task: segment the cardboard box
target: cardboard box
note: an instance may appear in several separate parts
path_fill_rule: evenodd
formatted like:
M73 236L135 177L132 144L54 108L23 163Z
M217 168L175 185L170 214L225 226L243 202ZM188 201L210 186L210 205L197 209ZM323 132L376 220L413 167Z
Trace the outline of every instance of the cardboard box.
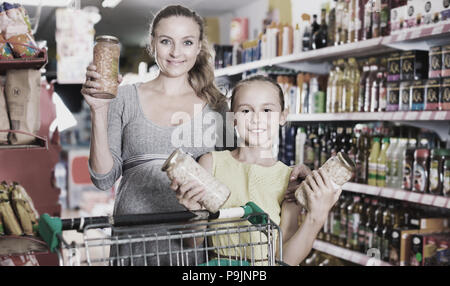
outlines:
M411 248L411 255L409 259L411 261L408 263L412 266L441 266L448 265L449 257L448 245L450 240L450 232L445 233L427 234L418 234L412 235L411 239L412 243Z

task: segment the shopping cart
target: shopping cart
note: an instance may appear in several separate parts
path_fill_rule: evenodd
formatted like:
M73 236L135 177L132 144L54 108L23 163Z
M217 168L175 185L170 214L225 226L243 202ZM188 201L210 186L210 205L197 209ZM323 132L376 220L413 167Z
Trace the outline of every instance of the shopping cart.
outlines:
M202 266L222 266L285 265L282 261L282 236L279 226L272 221L256 204L249 202L245 206L221 210L214 214L204 210L154 214L94 217L69 219L62 219L43 214L39 222L39 231L40 235L48 245L52 252L57 252L60 265L78 266L83 265L164 265L187 266L197 265ZM62 232L67 230L77 230L82 233L82 241L69 243L63 238Z

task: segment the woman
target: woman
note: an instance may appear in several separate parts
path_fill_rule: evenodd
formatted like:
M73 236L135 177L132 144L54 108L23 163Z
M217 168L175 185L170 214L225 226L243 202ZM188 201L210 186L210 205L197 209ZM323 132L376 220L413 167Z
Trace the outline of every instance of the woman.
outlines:
M150 50L160 70L159 76L152 81L120 87L117 97L112 100L98 99L90 95L100 87L96 80L99 76L92 65L88 67L87 80L82 89L82 94L90 107L92 124L89 169L93 183L99 188L105 190L110 188L122 176L114 207L114 215L167 212L186 210L177 201L166 174L161 171L161 165L176 147L181 147L196 158L203 154L214 150L214 146L206 140L211 129L215 129L217 139L216 146L224 147L233 137L232 132L227 132L225 138L222 134L231 129L223 128L226 108L226 97L214 86L214 73L211 54L205 37L203 20L195 12L178 5L166 7L157 13L150 27ZM153 259L137 259L132 263L137 264L147 263L164 265L169 264L170 257L164 257L157 261ZM293 179L310 173L301 166L293 170ZM144 245L135 245L132 253L141 253ZM145 245L147 253L154 249L154 245ZM120 249L120 255L126 255L129 249ZM221 114L223 118L217 118L217 114ZM159 248L168 247L159 244ZM178 247L171 244L171 249Z

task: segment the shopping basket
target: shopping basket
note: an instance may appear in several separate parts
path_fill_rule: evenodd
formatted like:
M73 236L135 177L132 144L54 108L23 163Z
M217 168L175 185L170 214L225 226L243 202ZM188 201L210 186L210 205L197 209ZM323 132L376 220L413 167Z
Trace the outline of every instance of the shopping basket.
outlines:
M285 265L282 261L282 236L279 226L270 219L256 204L249 202L244 206L227 209L222 209L216 213L211 213L205 210L165 213L61 219L44 214L40 217L39 226L39 234L48 245L50 250L57 253L60 265L80 266L131 265L222 266ZM82 233L82 241L68 243L63 237L62 231L77 230ZM216 239L216 243L210 242Z

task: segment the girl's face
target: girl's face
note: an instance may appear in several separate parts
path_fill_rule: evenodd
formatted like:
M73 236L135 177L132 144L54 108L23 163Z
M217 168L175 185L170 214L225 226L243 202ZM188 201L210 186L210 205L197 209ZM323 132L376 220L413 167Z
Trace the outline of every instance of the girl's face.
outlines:
M240 137L245 141L245 146L250 147L258 147L271 148L279 134L279 126L286 122L286 112L282 111L281 105L277 89L270 83L257 81L246 84L240 88L235 97L233 104L233 109L235 117L235 125Z
M162 73L170 77L177 77L186 74L195 64L196 60L201 48L200 37L200 29L198 24L193 19L182 16L172 16L160 20L155 29L152 41L155 53L155 58L161 72Z

